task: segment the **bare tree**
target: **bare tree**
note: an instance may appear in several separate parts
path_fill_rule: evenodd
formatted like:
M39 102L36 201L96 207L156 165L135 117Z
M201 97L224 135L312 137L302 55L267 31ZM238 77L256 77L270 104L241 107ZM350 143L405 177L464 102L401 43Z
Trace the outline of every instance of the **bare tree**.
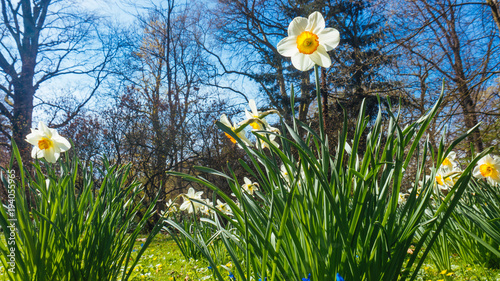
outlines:
M407 56L402 58L410 64L408 69L415 69L420 65L427 64L426 80L435 81L446 79L448 93L446 102L446 106L441 115L446 117L446 122L450 130L455 131L462 129L468 130L475 126L483 113L478 106L481 94L488 87L492 86L493 78L497 75L500 64L497 54L499 50L500 43L497 35L494 21L488 15L487 7L483 5L466 5L465 1L455 0L428 1L424 0L411 0L402 2L396 1L400 6L392 11L391 21L394 25L394 30L400 38L399 45L403 47ZM483 151L483 143L480 130L475 130L468 139L468 143L475 146L476 151ZM432 96L438 90L425 93L421 89L413 93L427 95L427 99L432 100ZM428 84L425 89L432 87L439 88Z
M65 125L77 114L96 92L105 76L103 71L107 63L113 55L114 49L105 49L95 36L98 29L96 18L80 10L72 9L69 1L33 0L0 0L2 15L2 25L0 25L0 71L2 75L0 82L0 90L3 95L0 105L0 112L5 118L0 125L0 132L9 139L11 138L17 143L24 161L28 161L30 154L30 145L23 140L29 132L32 125L34 105L47 105L59 109L65 109L63 114L59 114L59 124L53 124L54 128ZM89 75L93 84L87 94L81 101L67 108L63 108L49 99L45 99L37 92L45 82L57 77L76 74Z

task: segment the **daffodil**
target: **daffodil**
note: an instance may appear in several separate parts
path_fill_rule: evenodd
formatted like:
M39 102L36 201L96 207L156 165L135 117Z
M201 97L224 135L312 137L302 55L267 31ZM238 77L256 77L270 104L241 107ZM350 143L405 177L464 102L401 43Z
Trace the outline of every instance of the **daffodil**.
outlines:
M443 167L449 169L450 171L453 170L454 167L457 166L457 162L455 161L456 155L456 153L452 151L447 156L443 161L441 165L441 167Z
M473 175L478 178L486 178L489 183L493 185L500 183L500 157L496 156L487 155L479 160L473 172Z
M233 125L229 120L225 114L223 114L220 119L220 122L231 129L239 138L250 146L253 144L246 138L244 130L242 130L238 131L239 128ZM232 142L236 144L238 142L232 136L227 133L224 134L232 141Z
M204 215L208 216L212 216L214 213L211 207L213 207L213 202L211 202L208 198L206 199L205 200L205 206L204 204L201 208L201 213Z
M55 163L59 157L61 152L64 152L71 148L71 145L68 140L60 136L55 129L48 128L43 122L39 122L38 129L31 129L31 133L26 136L26 141L34 146L32 150L31 156L36 159L44 158L51 163Z
M254 192L258 190L258 183L252 183L252 181L246 177L244 177L244 182L246 183L242 185L243 190L244 190L250 194L251 195L253 195Z
M260 144L262 148L266 148L270 149L269 142L274 145L274 146L279 147L279 143L275 141L277 135L273 134L258 132L256 132L254 133L268 138L268 142L262 139L258 138L257 139ZM279 134L279 130L275 128L272 127L268 127L271 133L272 132L276 132L276 130Z
M245 109L245 114L247 119L250 120L254 120L250 124L251 127L256 130L262 130L269 126L267 122L264 118L263 113L257 110L256 104L254 100L252 99L250 100L249 101L249 106L251 110L251 112L250 112Z
M188 213L192 213L197 211L202 205L201 203L194 201L193 200L193 199L202 201L201 196L203 193L203 191L196 192L191 186L188 190L188 193L183 195L184 202L183 202L179 208L182 211L188 211Z
M222 212L226 214L231 214L232 212L227 203L225 203L221 202L218 198L217 201L217 203L216 208Z
M405 203L406 202L406 198L408 195L409 194L401 193L400 191L398 199L398 205L401 205Z
M278 53L286 57L291 57L293 66L299 70L306 71L310 69L316 64L323 67L330 67L331 63L331 59L327 52L335 48L339 43L340 39L339 32L333 28L325 28L325 22L323 16L318 12L313 12L308 18L298 17L294 18L288 28L288 36L280 41L277 46Z
M168 214L177 212L177 204L172 202L172 201L170 198L169 200L166 207L167 207L167 211L162 211L159 213L163 216L161 217L168 217Z

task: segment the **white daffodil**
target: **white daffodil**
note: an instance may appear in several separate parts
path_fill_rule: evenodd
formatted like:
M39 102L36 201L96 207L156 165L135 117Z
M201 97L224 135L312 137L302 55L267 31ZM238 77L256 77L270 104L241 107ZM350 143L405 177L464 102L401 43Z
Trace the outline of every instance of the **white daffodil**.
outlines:
M290 24L288 28L288 36L280 41L277 46L278 53L286 57L291 57L293 66L299 70L306 71L312 68L316 64L323 67L331 67L331 59L327 52L335 48L339 43L340 39L339 32L333 28L325 28L325 22L323 16L318 12L313 12L307 19L302 17L296 17Z
M406 201L406 197L409 195L401 192L399 192L398 203L398 205L401 205L405 203Z
M253 195L254 192L258 190L258 183L252 183L252 181L246 177L244 177L244 182L246 182L242 185L242 189L249 193L251 195Z
M210 217L211 216L214 214L214 211L210 208L213 207L213 202L211 202L208 198L206 199L205 200L205 205L202 206L201 211L202 214Z
M450 186L449 187L449 182L448 178L444 172L443 169L439 169L436 173L435 178L435 183L440 190L445 191L449 190ZM451 188L453 185L452 183Z
M236 133L237 127L232 124L229 120L225 114L223 114L220 119L220 122L231 129L234 133L235 132L238 137L247 144L247 145L252 146L252 144L247 138L245 135L245 131L243 130L240 131ZM227 133L224 134L235 144L237 143L236 139L235 139Z
M194 201L193 200L193 199L202 201L201 196L203 193L203 191L196 192L192 187L190 187L187 194L184 194L183 197L184 201L179 208L182 211L186 211L186 209L188 213L192 213L197 211L202 205L201 203Z
M170 198L167 204L167 213L173 213L177 212L177 204L172 202L172 201Z
M48 128L43 122L39 122L38 129L31 129L31 133L26 136L26 141L33 145L34 145L31 155L35 159L44 158L51 163L55 163L59 157L61 152L64 152L71 148L71 145L68 140L60 136L55 129Z
M262 115L262 112L258 111L256 105L255 101L253 99L249 100L249 106L251 110L251 112L249 112L246 108L245 110L245 114L247 119L252 119L256 121L250 123L250 125L253 129L258 130L263 130L267 127L269 127L268 123L267 122Z
M255 133L261 135L262 135L269 138L269 140L274 146L279 147L279 143L278 143L275 141L276 137L277 136L273 134L259 133ZM259 138L257 138L257 139L262 147L262 148L266 148L270 149L269 144L269 143Z
M218 199L217 198L217 203L216 208L225 214L231 214L232 212L232 211L229 207L227 203L224 203L222 202Z
M486 178L489 183L493 185L496 184L500 184L500 157L496 156L487 155L479 160L473 172L474 177L481 178Z
M450 171L452 171L455 166L457 166L457 162L455 161L456 157L456 153L452 151L448 155L443 161L441 165L441 167L447 168Z
M285 186L284 186L287 191L291 191L290 190L291 179L287 169L285 165L281 165L280 170L280 171L282 177L285 181Z

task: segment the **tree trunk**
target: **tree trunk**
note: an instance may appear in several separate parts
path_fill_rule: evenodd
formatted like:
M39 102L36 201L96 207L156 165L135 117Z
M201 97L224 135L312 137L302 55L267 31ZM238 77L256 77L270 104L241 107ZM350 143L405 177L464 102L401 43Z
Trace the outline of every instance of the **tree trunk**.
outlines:
M487 5L491 8L493 18L498 28L499 34L500 37L500 2L497 0L486 0Z

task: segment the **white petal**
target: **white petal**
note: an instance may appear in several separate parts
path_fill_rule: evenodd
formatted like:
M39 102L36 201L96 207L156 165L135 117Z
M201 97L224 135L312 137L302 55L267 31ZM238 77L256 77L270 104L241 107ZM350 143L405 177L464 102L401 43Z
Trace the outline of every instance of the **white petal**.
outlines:
M61 152L64 152L70 149L71 147L71 145L67 139L58 135L54 135L52 139L55 143L56 146L59 147Z
M251 110L253 115L258 115L258 111L256 105L255 100L251 99L250 101L249 99L249 106Z
M456 156L456 152L452 151L448 154L447 158L454 160L455 160Z
M34 158L39 159L45 158L45 151L43 150L38 149Z
M306 28L307 31L310 31L315 34L319 34L325 27L325 22L323 16L317 11L308 16L308 24Z
M220 122L226 126L230 128L232 127L232 125L225 114L223 114L220 118ZM192 189L191 187L190 190ZM193 191L194 193L194 190Z
M39 158L41 157L37 157L37 156L40 151L40 149L36 146L34 147L33 148L31 153L31 157L35 159L38 158Z
M244 180L245 184L251 184L251 180L246 177L244 177Z
M299 52L296 55L292 56L292 63L294 67L301 71L307 71L311 69L314 65L314 63L309 57L309 56Z
M319 39L319 43L325 47L326 51L329 51L337 47L340 41L340 36L338 30L337 30L333 28L326 28L318 34Z
M277 47L277 51L283 56L287 57L291 57L300 52L298 51L296 40L297 42L297 37L295 36L290 36L283 39L278 43Z
M44 154L44 158L50 163L55 163L59 157L60 155L60 153L55 151L54 148L51 148L43 150Z
M41 121L40 121L38 125L38 129L44 134L48 137L50 138L52 137L52 133L46 125Z
M325 49L322 45L319 45L317 50L308 57L316 64L323 67L327 68L331 66L331 60L328 54Z
M36 146L38 143L38 142L42 137L42 136L39 131L35 130L32 129L32 133L28 134L26 137L26 141L31 144Z
M484 178L480 171L479 166L476 166L473 171L473 176L477 178Z
M291 36L296 36L300 35L304 30L305 32L307 25L308 27L308 19L307 19L303 17L297 17L293 19L293 21L289 24L288 31L288 35Z

